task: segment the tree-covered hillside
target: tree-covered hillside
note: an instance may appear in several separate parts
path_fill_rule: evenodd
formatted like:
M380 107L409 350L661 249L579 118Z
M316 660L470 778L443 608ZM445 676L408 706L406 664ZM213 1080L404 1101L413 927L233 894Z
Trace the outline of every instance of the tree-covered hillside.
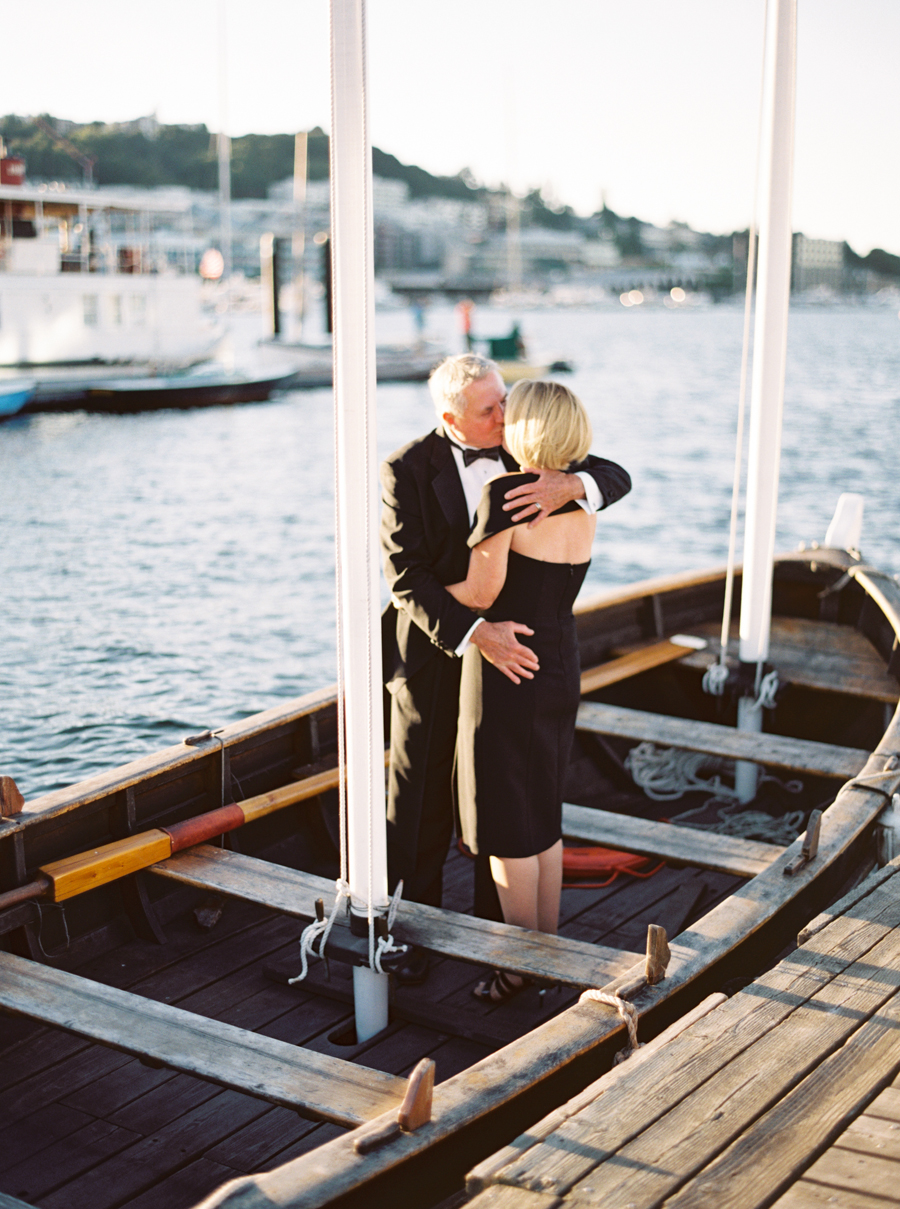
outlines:
M95 158L94 179L100 185L130 185L141 186L180 185L196 189L215 190L217 181L216 136L204 126L159 125L145 133L137 122L108 125L98 122L76 126L42 114L43 122L59 131L75 153ZM270 185L293 175L294 136L290 134L264 135L249 134L232 140L232 194L237 198L264 198ZM29 179L81 182L83 173L78 160L38 124L27 118L9 115L0 119L0 133L11 154L25 158ZM413 198L436 196L470 200L485 193L463 174L452 177L437 177L418 167L401 163L395 156L373 148L373 169L377 176L406 181ZM311 181L328 178L328 136L318 127L308 135L308 170Z

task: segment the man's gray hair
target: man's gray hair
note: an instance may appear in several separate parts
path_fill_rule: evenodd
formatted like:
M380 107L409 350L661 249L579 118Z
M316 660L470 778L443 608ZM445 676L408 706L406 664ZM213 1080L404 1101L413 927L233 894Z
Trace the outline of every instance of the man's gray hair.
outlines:
M447 410L458 416L464 413L466 405L463 393L470 384L483 378L491 372L499 372L497 363L483 356L468 352L448 357L435 368L429 379L429 387L438 417L440 419Z

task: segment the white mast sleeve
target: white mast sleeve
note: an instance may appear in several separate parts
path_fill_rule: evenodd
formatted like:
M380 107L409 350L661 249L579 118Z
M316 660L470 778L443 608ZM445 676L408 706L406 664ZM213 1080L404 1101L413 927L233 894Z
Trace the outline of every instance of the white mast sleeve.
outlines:
M796 44L796 0L769 0L764 100L762 198L751 395L751 407L740 633L740 660L748 662L762 662L768 657L771 622L772 583L792 253L791 212Z
M375 420L374 282L371 153L366 112L365 0L331 0L332 110L331 147L335 405L338 411L338 484L339 552L342 588L341 610L346 697L346 741L349 867L352 908L365 915L369 903L376 912L387 908L384 754L379 607L378 508Z

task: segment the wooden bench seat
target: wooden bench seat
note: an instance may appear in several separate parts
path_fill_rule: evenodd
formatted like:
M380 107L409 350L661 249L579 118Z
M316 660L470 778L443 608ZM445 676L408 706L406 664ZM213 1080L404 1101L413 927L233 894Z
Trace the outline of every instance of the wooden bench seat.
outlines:
M689 655L697 653L697 648L665 639L627 652L593 668L587 669L581 673L581 695L596 691L660 666L684 659Z
M405 1080L154 1001L10 954L0 952L0 1007L128 1053L265 1100L301 1111L304 1115L348 1126L356 1126L400 1105L406 1089Z
M579 707L577 725L579 730L641 742L645 741L720 757L751 761L774 768L847 780L860 773L869 755L866 751L776 735L740 731L731 727L591 702L585 702Z
M563 834L565 838L604 846L742 877L753 877L760 873L782 854L784 849L776 845L718 834L700 829L660 822L564 803L563 808Z
M626 974L642 959L640 954L529 931L412 902L402 902L393 933L396 941L417 944L434 951L476 964L500 967L523 975L578 986L601 986ZM203 889L252 902L306 920L313 919L315 899L322 897L329 912L334 899L334 883L328 879L202 844L153 866L151 872Z

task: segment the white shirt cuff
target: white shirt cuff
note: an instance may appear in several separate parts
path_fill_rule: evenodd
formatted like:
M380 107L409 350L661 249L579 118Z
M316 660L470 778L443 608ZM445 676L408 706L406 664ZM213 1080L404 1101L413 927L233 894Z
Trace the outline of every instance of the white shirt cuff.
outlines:
M575 501L589 514L593 514L599 511L603 505L603 496L595 480L588 472L579 472L576 476L580 478L585 488L586 498Z
M472 635L474 631L485 619L479 616L474 622L454 652L457 656L461 657L468 646Z

